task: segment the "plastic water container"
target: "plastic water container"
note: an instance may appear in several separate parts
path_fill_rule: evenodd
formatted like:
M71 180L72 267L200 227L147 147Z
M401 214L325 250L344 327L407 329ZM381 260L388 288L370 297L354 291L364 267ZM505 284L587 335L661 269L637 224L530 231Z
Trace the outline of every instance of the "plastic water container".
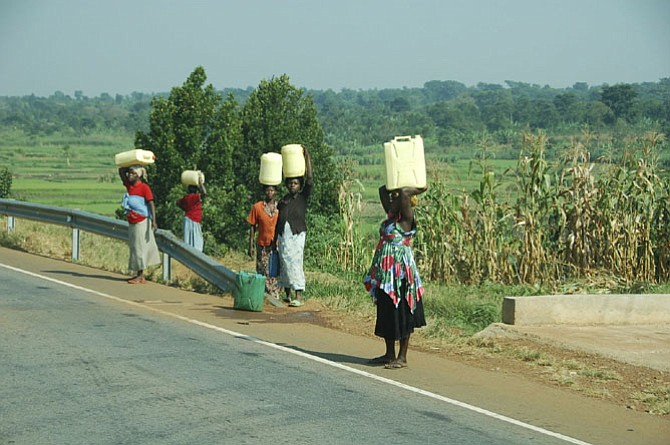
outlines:
M201 177L204 184L205 180L204 174L198 170L184 170L181 175L181 181L183 185L190 186L190 185L197 186L200 182L199 183Z
M234 300L233 309L262 312L264 303L265 283L266 279L264 275L258 274L252 271L240 271L236 277L235 284L232 290Z
M152 151L141 149L134 149L128 151L122 152L115 155L115 164L119 167L129 167L135 165L148 165L154 163L155 159L155 155Z
M399 136L388 142L384 143L384 148L386 171L386 189L392 190L404 187L411 187L422 188L426 186L426 168L423 143L421 136Z
M300 177L304 176L306 171L306 166L303 151L303 147L299 144L290 144L281 147L282 162L283 174L285 178Z
M263 153L260 159L260 163L259 182L264 185L279 185L282 181L282 167L283 163L281 154L273 152Z

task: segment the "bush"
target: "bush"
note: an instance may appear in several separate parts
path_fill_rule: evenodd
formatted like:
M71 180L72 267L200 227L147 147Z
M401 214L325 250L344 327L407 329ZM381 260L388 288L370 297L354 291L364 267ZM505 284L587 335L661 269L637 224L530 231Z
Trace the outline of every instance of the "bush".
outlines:
M5 198L9 197L12 183L12 173L8 168L4 167L0 167L0 198Z

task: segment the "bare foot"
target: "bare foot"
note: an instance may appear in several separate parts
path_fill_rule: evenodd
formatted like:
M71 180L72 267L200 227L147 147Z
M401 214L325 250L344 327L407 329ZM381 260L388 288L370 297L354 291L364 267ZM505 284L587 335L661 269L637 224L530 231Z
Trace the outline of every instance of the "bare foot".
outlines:
M393 360L384 365L385 369L397 369L406 368L407 366L407 362L405 361Z

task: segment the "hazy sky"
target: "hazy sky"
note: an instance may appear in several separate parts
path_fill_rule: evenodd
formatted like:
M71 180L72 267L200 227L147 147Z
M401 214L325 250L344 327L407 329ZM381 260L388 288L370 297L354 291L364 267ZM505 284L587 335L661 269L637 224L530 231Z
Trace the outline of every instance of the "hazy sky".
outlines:
M591 85L655 81L670 76L670 0L224 0L0 0L0 96L28 95L48 96L59 90L71 96L78 89L91 98L102 93L119 94L164 92L182 84L196 66L202 65L215 89L256 87L261 80L287 73L293 86L326 90L417 87L431 80L457 80L469 86L481 82L504 84L505 79L562 88L584 81Z

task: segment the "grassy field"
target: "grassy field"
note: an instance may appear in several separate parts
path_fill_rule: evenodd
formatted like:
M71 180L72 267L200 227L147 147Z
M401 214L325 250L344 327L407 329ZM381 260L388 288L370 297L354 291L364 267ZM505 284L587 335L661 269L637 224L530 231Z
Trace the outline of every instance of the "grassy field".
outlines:
M9 168L13 172L12 198L34 202L71 208L111 216L118 207L124 190L118 178L114 161L114 154L133 148L132 135L114 134L99 134L88 136L72 136L58 135L47 137L37 137L29 136L17 131L2 131L0 135L0 164Z

